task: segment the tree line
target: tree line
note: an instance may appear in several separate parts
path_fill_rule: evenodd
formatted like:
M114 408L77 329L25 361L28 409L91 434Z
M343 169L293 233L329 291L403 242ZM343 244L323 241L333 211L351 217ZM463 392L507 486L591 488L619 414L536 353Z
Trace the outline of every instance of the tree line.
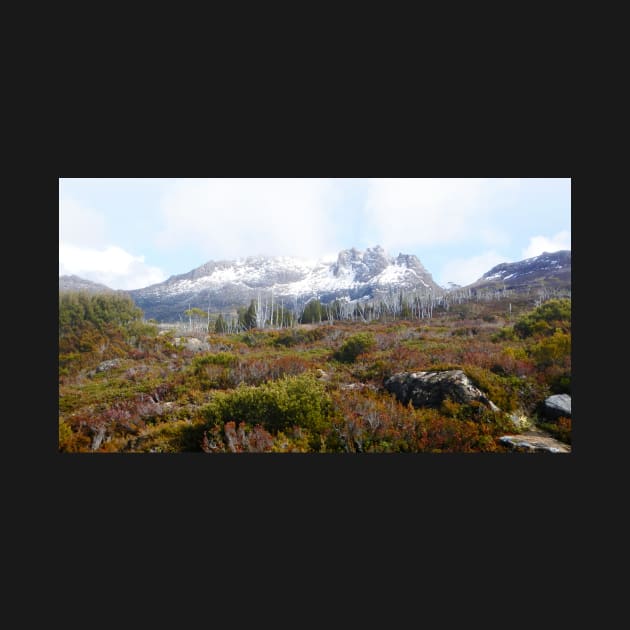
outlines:
M296 298L290 303L275 299L273 294L265 296L258 294L257 298L251 300L249 305L237 308L235 313L211 314L210 309L190 308L184 312L190 332L237 333L252 329L273 329L292 328L299 324L332 324L336 321L354 321L365 322L410 319L424 320L433 318L434 312L448 312L451 307L473 302L485 302L512 298L514 291L504 287L475 289L467 288L454 290L437 295L430 291L393 291L375 298L353 300L337 299L327 304L315 296L303 301ZM536 306L559 295L555 289L541 288L536 294Z

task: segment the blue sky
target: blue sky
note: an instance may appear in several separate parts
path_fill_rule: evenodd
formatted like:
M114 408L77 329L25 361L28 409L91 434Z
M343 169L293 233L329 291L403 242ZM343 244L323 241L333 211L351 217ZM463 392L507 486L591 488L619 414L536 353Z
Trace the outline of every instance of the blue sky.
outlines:
M395 257L399 252L416 255L440 285L471 283L496 264L521 260L544 252L571 248L571 214L570 179L380 179L376 178L280 179L85 179L63 178L59 179L59 274L74 274L119 289L140 288L190 270L210 260L222 260L260 254L296 256L307 258L335 257L339 250L354 247L361 249L379 244Z

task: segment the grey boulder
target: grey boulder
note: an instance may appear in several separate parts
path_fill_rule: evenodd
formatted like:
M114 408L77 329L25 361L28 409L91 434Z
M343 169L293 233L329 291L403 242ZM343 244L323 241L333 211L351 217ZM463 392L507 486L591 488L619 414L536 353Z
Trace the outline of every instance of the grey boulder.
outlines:
M564 394L560 394L556 395L549 396L544 402L543 409L544 416L550 419L555 419L562 417L571 418L571 396Z
M499 438L499 441L504 445L509 447L513 450L518 452L541 453L551 453L555 454L571 452L571 447L549 436L540 435L532 433L527 434L515 435L506 435Z
M387 390L395 395L398 400L404 404L411 402L414 407L439 407L447 397L457 403L467 404L474 401L482 403L494 411L499 411L498 407L479 389L474 385L462 370L445 370L441 371L429 371L397 373L385 381L384 385Z
M121 362L120 359L110 359L112 360L107 360L100 363L97 367L95 371L98 373L108 371L119 366Z

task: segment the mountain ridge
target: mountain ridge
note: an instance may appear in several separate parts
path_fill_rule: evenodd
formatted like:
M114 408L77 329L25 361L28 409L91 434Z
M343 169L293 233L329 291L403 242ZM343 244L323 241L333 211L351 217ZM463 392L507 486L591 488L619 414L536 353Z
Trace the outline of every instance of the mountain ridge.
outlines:
M282 256L252 256L233 260L209 261L186 273L172 276L164 282L128 292L149 317L160 319L179 314L190 305L215 310L230 310L247 303L262 293L273 296L277 300L296 305L315 298L327 303L337 299L369 299L401 289L437 295L444 292L416 256L400 253L397 257L389 256L381 246L377 245L363 251L353 248L341 250L334 261L325 259L313 260Z
M117 291L103 284L82 278L76 275L59 275L59 292L74 291L80 291L92 293L113 293Z
M495 266L474 282L463 287L452 284L444 288L438 285L416 255L399 253L396 257L389 255L380 245L362 251L354 247L340 251L335 259L310 260L295 257L256 255L229 260L209 261L185 273L170 276L167 280L143 288L125 291L145 313L147 318L154 318L160 321L174 321L190 306L217 311L230 311L247 304L261 294L284 303L288 307L302 305L315 297L325 304L337 299L352 301L389 296L402 290L418 294L438 296L461 290L508 289L518 292L529 292L532 288L565 289L571 287L571 250L565 250L541 255L512 263L502 263ZM114 292L110 287L74 276L59 276L60 290L86 290L92 292Z
M571 250L560 250L552 253L544 252L537 256L510 263L502 263L492 268L476 281L466 287L471 289L488 288L501 286L508 290L520 291L539 287L554 288L565 288L571 285Z

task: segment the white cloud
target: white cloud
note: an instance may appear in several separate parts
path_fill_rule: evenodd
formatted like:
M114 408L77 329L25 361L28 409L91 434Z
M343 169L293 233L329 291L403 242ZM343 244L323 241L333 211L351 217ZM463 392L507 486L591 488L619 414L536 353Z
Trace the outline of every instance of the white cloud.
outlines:
M545 252L552 253L561 250L571 250L571 233L567 230L563 230L550 238L543 236L537 236L530 238L528 247L523 250L523 258L529 258L537 256Z
M498 233L494 232L487 220L492 214L514 202L520 185L519 179L490 179L417 178L413 179L374 179L369 182L366 204L366 231L378 235L382 245L388 249L412 249L419 246L451 243L473 238L485 240L498 238Z
M134 256L118 246L107 243L107 226L104 215L96 210L85 206L71 198L60 196L59 219L59 275L77 275L83 278L104 284L113 289L131 289L144 287L165 280L165 275L159 268L147 265L143 256Z
M494 251L488 251L482 254L468 258L464 258L452 259L442 267L439 282L442 286L446 286L450 281L463 286L470 284L477 280L493 267L502 263L511 262L504 257L498 254Z
M87 247L101 247L105 245L106 233L106 225L104 216L96 210L85 207L71 198L60 198L59 219L59 239L64 242L71 243Z
M333 181L324 179L224 179L180 180L161 203L165 227L157 236L157 244L162 247L189 245L199 247L208 259L231 259L235 257L260 254L316 257L337 246L334 216L331 210L335 196Z
M59 275L77 275L83 278L104 284L113 289L131 289L140 288L165 280L165 275L159 268L150 266L145 263L143 256L135 256L116 246L108 246L102 249L83 247L67 243L59 242Z

